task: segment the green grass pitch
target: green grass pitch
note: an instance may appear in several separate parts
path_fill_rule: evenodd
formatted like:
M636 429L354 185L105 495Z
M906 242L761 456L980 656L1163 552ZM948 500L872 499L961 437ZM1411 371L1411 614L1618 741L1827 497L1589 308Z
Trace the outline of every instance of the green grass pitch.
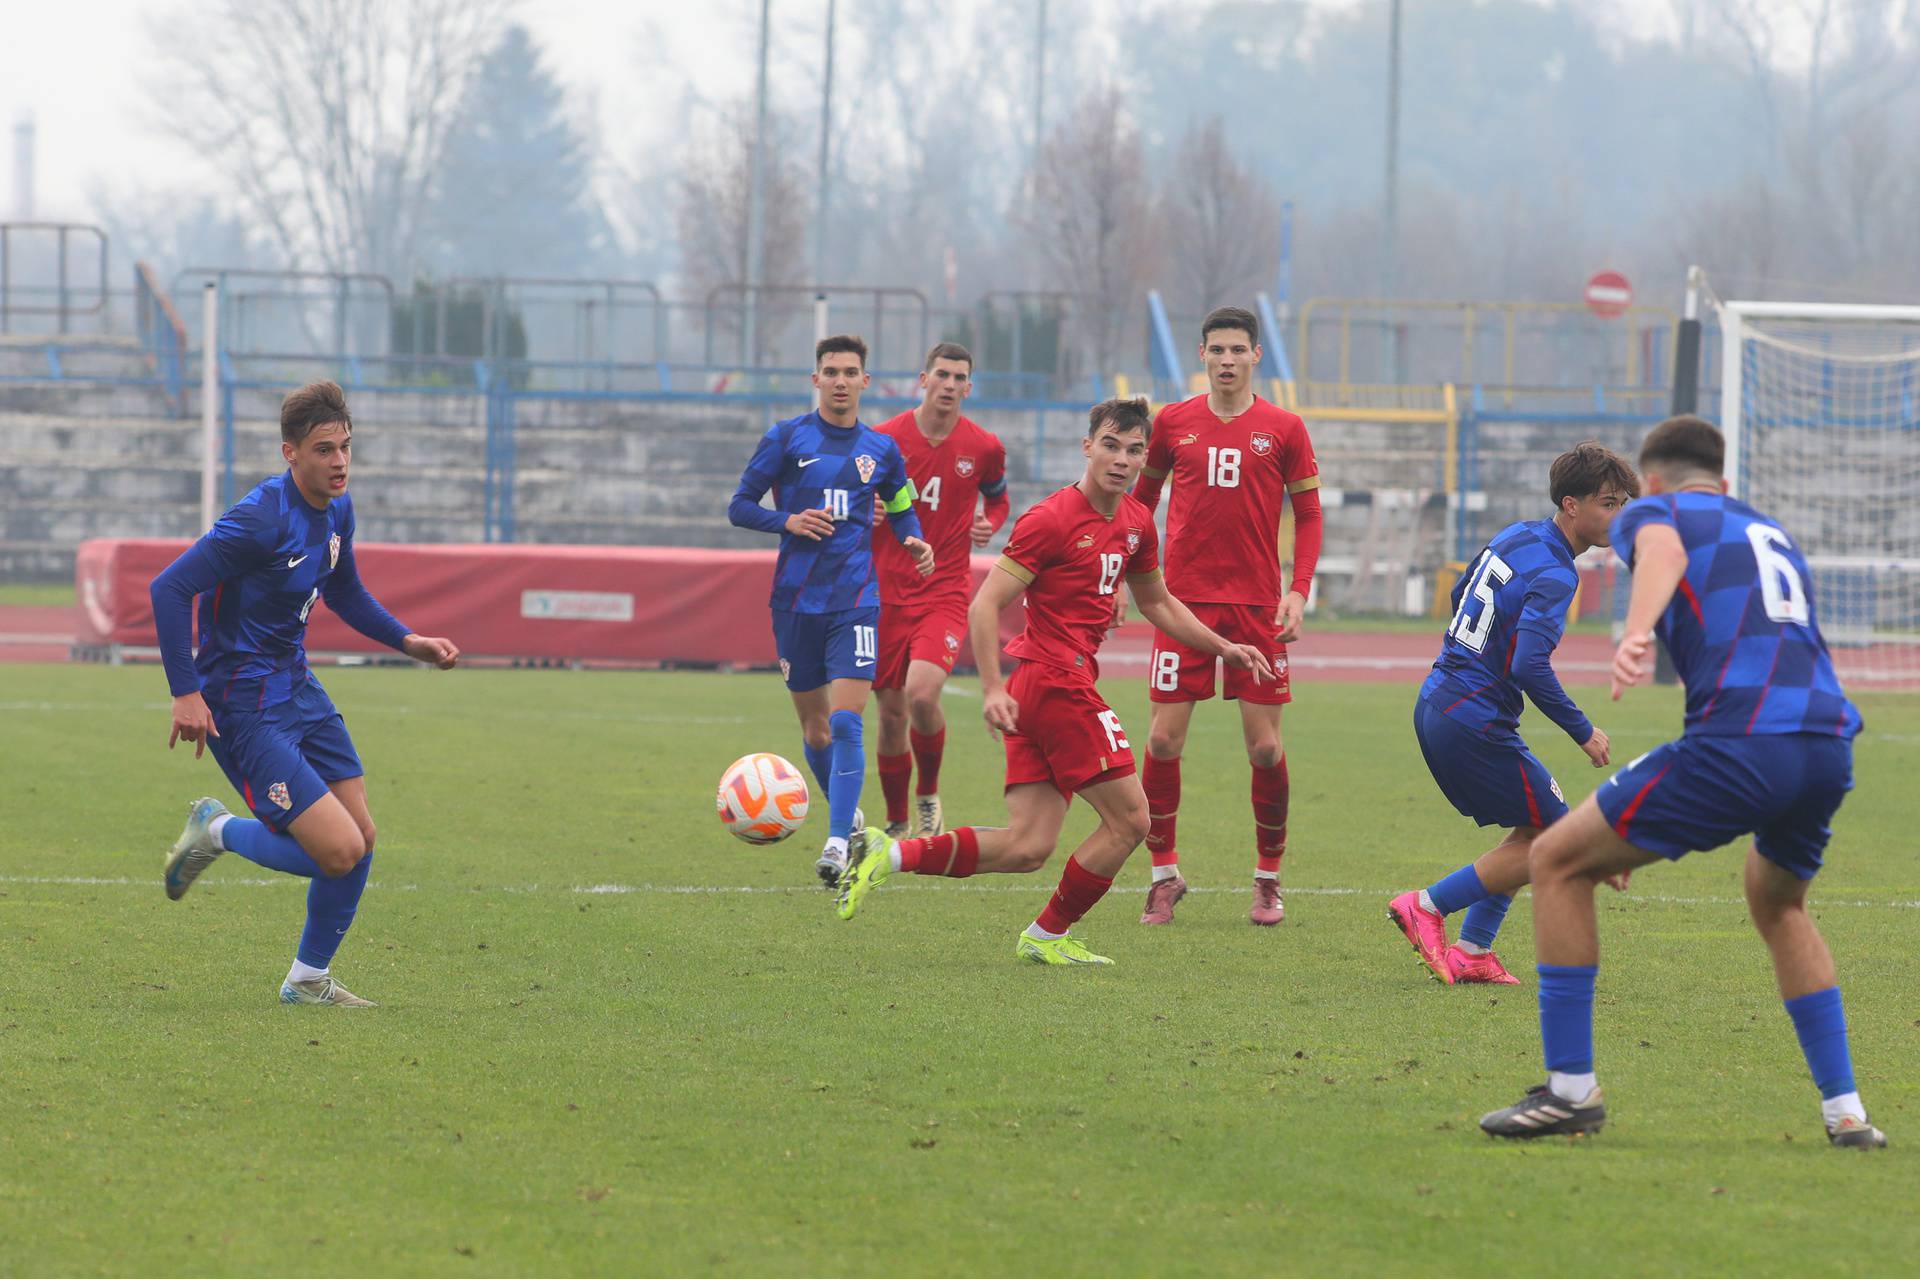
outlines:
M1920 884L1911 778L1920 770L1920 698L1866 695L1856 780L1814 901L1841 968L1861 1089L1894 1146L1876 1155L1831 1150L1763 949L1744 918L1737 849L1645 869L1628 896L1603 895L1598 1062L1614 1119L1594 1140L1495 1145L1474 1122L1540 1078L1527 899L1517 902L1500 946L1525 986L1445 989L1425 979L1383 914L1388 895L1452 871L1491 841L1448 808L1420 766L1406 686L1303 685L1285 719L1294 787L1286 924L1267 931L1246 924L1252 832L1236 715L1201 707L1187 756L1181 837L1192 894L1169 929L1138 928L1145 853L1080 930L1116 967L1062 972L1016 965L1012 947L1058 874L890 884L849 924L810 879L825 811L788 844L755 850L724 836L709 806L719 770L749 749L799 755L788 701L772 676L356 669L323 672L362 750L380 836L371 887L335 970L379 1010L284 1008L274 1002L302 917L302 886L227 857L178 905L160 892L159 858L197 794L233 799L212 762L167 750L164 682L157 668L0 667L0 1274L1129 1274L1894 1273L1920 1251L1914 1151L1920 1150ZM973 685L954 681L945 794L950 821L998 821L1000 755L979 725ZM1673 690L1639 690L1619 707L1576 688L1626 759L1673 734L1680 716ZM1575 800L1605 777L1532 714L1524 728ZM1140 684L1107 689L1138 745L1148 722Z

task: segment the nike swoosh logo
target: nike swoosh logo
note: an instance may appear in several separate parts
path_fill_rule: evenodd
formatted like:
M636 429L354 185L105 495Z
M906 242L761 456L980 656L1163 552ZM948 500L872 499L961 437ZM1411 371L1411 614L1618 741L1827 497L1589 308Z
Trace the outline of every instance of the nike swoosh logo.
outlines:
M856 668L862 668L874 665L875 661L872 659L864 661L855 661Z
M818 456L796 462L796 466L803 469L821 460Z
M289 560L286 566L289 569L296 567L306 559L308 555L304 554L297 558L293 558Z

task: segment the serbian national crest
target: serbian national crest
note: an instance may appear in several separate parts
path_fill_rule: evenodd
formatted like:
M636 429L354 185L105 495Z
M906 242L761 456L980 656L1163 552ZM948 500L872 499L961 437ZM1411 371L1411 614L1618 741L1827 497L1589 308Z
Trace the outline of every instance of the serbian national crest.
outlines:
M975 461L972 457L957 457L954 466L955 473L962 478L970 477L974 473Z
M878 464L874 458L865 454L861 454L855 460L862 484L870 482Z
M1127 535L1127 551L1129 555L1134 554L1139 548L1141 537L1139 530L1130 528Z
M1264 433L1256 432L1250 436L1250 447L1254 453L1263 457L1269 455L1273 448L1273 439L1271 435Z
M951 653L957 653L960 645L959 638L954 634L949 632L944 635L944 641L946 649Z
M329 545L330 570L337 566L341 544L341 537L336 533L330 536Z

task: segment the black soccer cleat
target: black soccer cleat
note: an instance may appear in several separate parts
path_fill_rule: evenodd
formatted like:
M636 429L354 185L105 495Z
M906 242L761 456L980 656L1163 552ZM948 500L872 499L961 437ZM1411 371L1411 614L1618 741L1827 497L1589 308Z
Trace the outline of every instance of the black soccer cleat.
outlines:
M1599 1131L1607 1118L1601 1091L1596 1087L1582 1102L1569 1101L1551 1092L1547 1084L1531 1088L1522 1100L1509 1107L1486 1114L1479 1121L1481 1128L1491 1136L1526 1139L1550 1135L1578 1136Z
M1864 1118L1857 1119L1850 1116L1844 1118L1837 1124L1826 1128L1831 1145L1842 1148L1872 1149L1883 1148L1887 1145L1887 1136Z

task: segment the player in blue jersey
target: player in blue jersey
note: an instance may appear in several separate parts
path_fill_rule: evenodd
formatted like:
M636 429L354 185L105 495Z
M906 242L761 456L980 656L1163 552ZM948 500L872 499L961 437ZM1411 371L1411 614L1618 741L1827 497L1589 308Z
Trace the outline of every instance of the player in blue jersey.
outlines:
M1648 495L1629 505L1614 522L1611 546L1634 570L1625 630L1613 664L1613 697L1640 680L1654 634L1665 644L1687 689L1684 735L1634 760L1534 843L1532 862L1540 1015L1548 1080L1515 1105L1484 1116L1480 1126L1495 1136L1521 1137L1597 1131L1607 1117L1594 1069L1592 1014L1598 954L1594 885L1662 858L1673 859L1753 834L1744 874L1749 914L1772 955L1776 980L1822 1100L1822 1122L1834 1146L1875 1149L1887 1141L1867 1118L1854 1079L1833 958L1805 907L1810 880L1820 868L1832 820L1852 782L1851 743L1862 721L1841 687L1818 626L1807 562L1789 534L1771 519L1727 494L1723 437L1709 422L1682 415L1651 431L1639 457Z
M171 747L178 741L196 742L196 759L208 747L253 816L231 815L217 799L203 797L191 806L187 827L164 861L164 885L176 901L223 851L310 880L305 928L280 995L282 1002L370 1006L334 980L329 966L354 916L368 876L375 834L359 759L337 710L309 669L303 644L309 614L319 599L358 631L424 662L451 669L460 655L450 640L414 635L371 596L358 578L353 551L354 512L346 492L351 452L352 421L339 386L323 380L299 389L282 402L281 426L287 471L258 485L154 580L150 591L164 667L173 696ZM193 610L199 608L199 652L193 648Z
M818 410L774 424L763 436L731 500L728 517L733 525L781 535L770 604L779 663L802 727L806 759L829 803L829 836L815 870L831 890L849 863L849 840L864 840L864 817L858 806L864 777L863 714L875 674L880 594L871 545L877 497L893 532L923 577L932 572L935 558L913 509L915 493L895 440L858 420L859 397L868 384L866 343L852 335L823 338L817 345L813 384L821 391ZM759 505L771 488L773 510Z
M1579 585L1574 559L1593 546L1606 546L1610 522L1639 492L1639 479L1626 460L1590 440L1556 458L1548 478L1556 513L1548 519L1511 524L1494 537L1459 579L1452 594L1455 610L1438 657L1416 703L1414 721L1421 752L1439 788L1460 812L1481 824L1508 828L1499 845L1425 889L1400 894L1389 903L1388 915L1436 978L1446 984L1518 984L1491 949L1514 892L1528 882L1528 851L1540 831L1568 812L1560 787L1516 732L1524 695L1579 745L1597 769L1610 762L1608 739L1565 693L1550 663ZM1465 909L1459 943L1448 945L1445 916Z

